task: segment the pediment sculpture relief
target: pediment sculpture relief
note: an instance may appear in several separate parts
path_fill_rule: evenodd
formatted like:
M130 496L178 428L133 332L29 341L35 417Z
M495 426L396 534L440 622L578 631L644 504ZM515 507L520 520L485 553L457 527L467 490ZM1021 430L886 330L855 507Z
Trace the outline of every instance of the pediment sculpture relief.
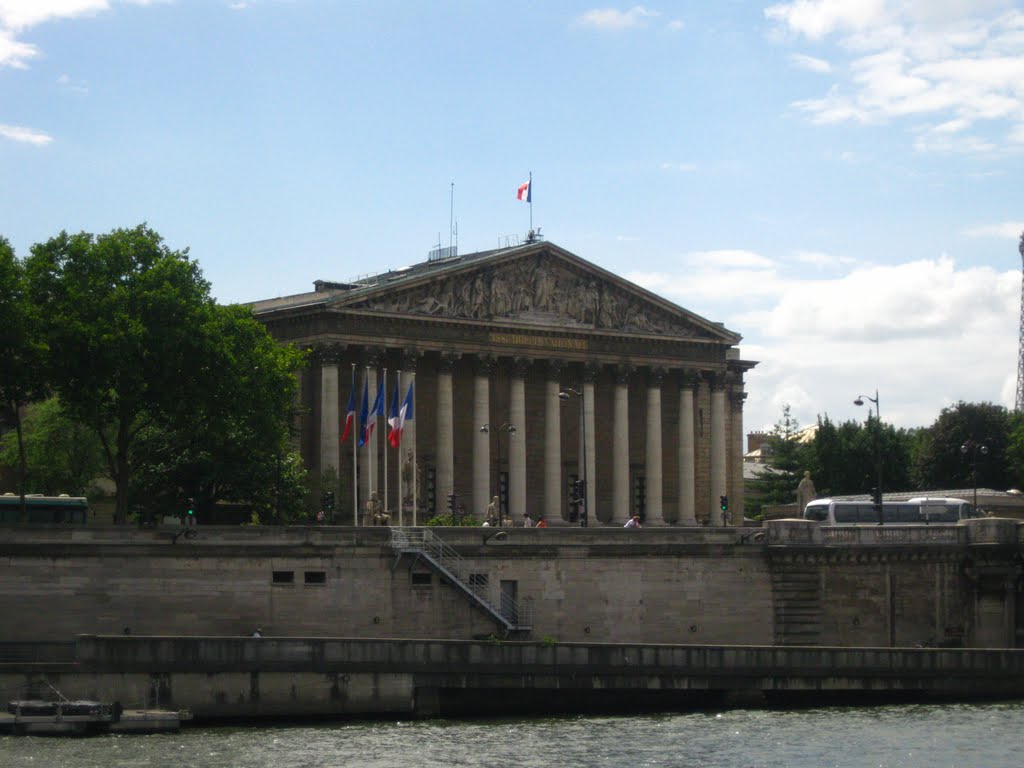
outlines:
M696 330L666 313L610 285L601 285L596 279L554 267L539 258L516 262L507 266L482 270L476 273L439 280L428 288L394 294L355 305L359 308L381 311L482 320L498 318L541 320L553 324L693 336Z

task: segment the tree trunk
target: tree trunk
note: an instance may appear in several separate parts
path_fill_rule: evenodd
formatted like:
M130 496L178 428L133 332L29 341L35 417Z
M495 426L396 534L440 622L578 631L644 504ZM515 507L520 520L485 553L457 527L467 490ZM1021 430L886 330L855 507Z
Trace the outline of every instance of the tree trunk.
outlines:
M118 525L126 524L128 519L129 501L130 464L129 459L130 425L129 421L122 417L118 425L117 441L116 472L114 479L116 486L116 502L114 518L114 523Z

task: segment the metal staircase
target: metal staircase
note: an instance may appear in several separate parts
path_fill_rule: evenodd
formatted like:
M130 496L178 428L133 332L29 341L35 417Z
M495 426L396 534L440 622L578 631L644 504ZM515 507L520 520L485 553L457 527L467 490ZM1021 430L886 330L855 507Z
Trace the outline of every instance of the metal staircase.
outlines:
M501 592L497 606L489 599L487 582L480 579L472 580L469 566L459 554L428 529L392 527L390 545L396 554L396 565L403 555L410 555L420 560L460 591L477 607L488 615L508 633L529 631L532 627L532 603L528 600L517 601Z

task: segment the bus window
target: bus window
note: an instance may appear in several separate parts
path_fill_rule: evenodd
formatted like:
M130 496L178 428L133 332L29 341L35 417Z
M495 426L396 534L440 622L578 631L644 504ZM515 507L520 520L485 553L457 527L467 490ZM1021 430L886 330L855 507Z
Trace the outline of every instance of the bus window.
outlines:
M836 524L854 524L858 522L859 505L848 503L837 503L834 504L834 519Z

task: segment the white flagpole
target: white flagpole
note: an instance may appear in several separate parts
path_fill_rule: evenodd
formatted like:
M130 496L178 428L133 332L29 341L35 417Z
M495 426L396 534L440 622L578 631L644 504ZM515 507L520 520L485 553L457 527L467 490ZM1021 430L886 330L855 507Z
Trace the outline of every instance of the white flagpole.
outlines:
M353 525L358 527L358 455L357 451L358 445L358 433L359 429L358 418L358 413L359 409L357 405L356 412L353 418L355 428L352 435L353 455ZM358 389L356 386L357 377L355 375L356 364L352 362L352 386L357 388L355 393L353 402L358 404Z
M529 203L530 217L530 225L529 230L532 234L533 230L532 215L532 170L529 174L528 185L529 183L528 190Z
M413 441L413 470L412 475L413 491L412 495L413 501L413 508L412 512L413 522L413 527L417 526L418 504L418 466L416 446L416 441ZM413 372L411 384L413 387L413 397L412 399L414 418L417 410L415 404L416 397L415 378L415 372ZM419 431L414 429L414 433Z
M388 474L388 454L386 436L384 442L384 471L383 476L384 498L384 512L389 514L389 497L387 480ZM388 390L387 383L387 368L383 368L383 390L384 396L382 400L382 407L387 411L386 403ZM385 415L385 428L380 431L386 432L387 420L387 415Z
M396 472L397 490L398 522L400 527L404 525L404 512L402 490L402 473L401 450L401 442L396 447ZM400 395L401 391L402 375L402 371L398 369L396 381L396 392ZM399 404L399 413L402 405Z

